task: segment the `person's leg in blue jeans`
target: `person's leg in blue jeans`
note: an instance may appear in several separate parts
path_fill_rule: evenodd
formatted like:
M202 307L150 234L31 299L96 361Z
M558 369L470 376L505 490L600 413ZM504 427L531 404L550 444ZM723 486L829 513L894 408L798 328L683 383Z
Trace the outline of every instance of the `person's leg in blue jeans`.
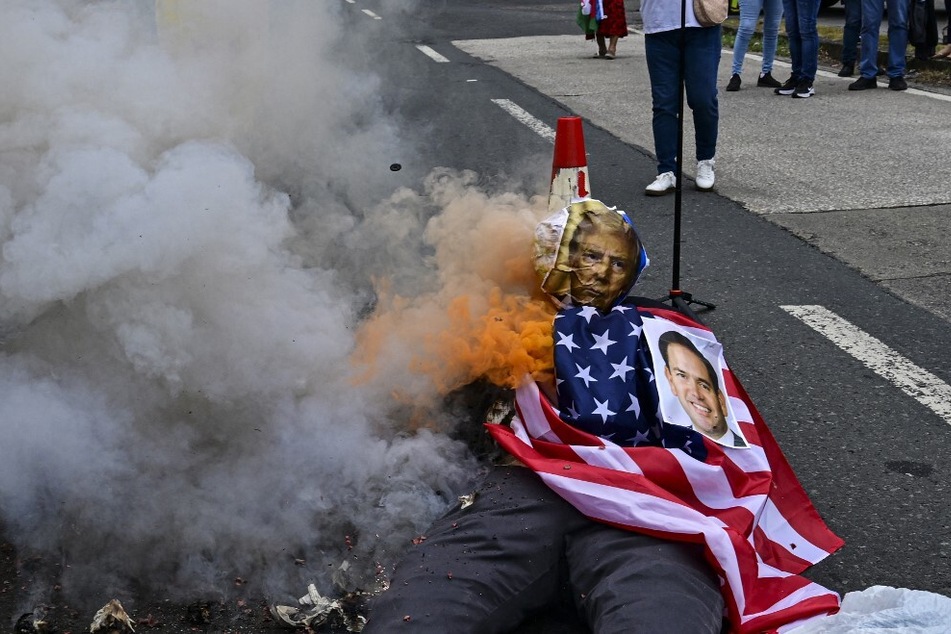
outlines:
M888 40L889 44L887 74L890 78L899 78L904 76L906 64L906 52L908 41L908 30L907 26L908 16L908 0L887 0L888 28Z
M802 54L799 30L799 25L798 10L799 12L798 0L783 0L786 31L790 53L791 67L791 79L797 81L801 78L802 58Z
M820 4L820 0L796 0L799 43L800 67L800 77L811 84L815 78L818 66L818 60L819 40L817 26L817 17Z
M862 23L860 36L861 48L860 74L862 79L874 79L878 71L877 57L878 49L879 32L884 10L884 0L861 0L861 9Z
M757 27L760 13L764 5L764 0L740 0L740 18L733 49L733 57L732 74L737 76L741 73L745 56L748 50L750 40ZM765 54L765 40L764 42L764 56Z
M681 45L684 50L684 85L687 103L693 113L698 164L696 186L700 191L712 191L714 184L713 160L715 155L718 130L717 73L722 47L720 27L678 29L645 35L645 49L652 94L652 122L655 150L658 162L658 179L646 188L647 195L661 195L674 188L677 169L678 116L680 92L679 87Z
M703 28L692 28L687 30L687 44L685 48L685 60L684 83L687 105L692 110L695 132L697 162L714 159L718 135L718 104L716 80L722 47L721 42L721 30L719 26Z
M763 54L763 61L761 69L761 76L771 74L777 46L779 29L783 14L783 0L765 0L763 3L763 38L762 42Z
M645 52L650 81L652 98L652 126L658 174L676 171L678 119L680 39L681 35L680 29L645 35ZM687 33L696 29L688 28Z
M862 21L861 0L844 0L844 11L845 15L842 42L842 50L840 58L843 68L838 75L845 77L852 76L857 59L857 50L859 42Z

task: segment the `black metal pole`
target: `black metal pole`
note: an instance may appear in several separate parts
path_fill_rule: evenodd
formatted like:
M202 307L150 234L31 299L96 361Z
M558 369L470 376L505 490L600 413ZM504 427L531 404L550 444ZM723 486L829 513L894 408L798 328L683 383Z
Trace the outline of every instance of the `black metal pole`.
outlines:
M678 292L680 283L681 231L682 205L682 179L684 119L685 71L686 37L686 0L681 0L681 26L679 36L678 91L678 101L677 152L677 160L675 170L674 227L673 257L671 294Z
M683 150L685 85L686 29L686 0L681 0L681 23L679 43L677 152L675 173L674 222L674 236L672 258L672 279L671 290L668 298L675 309L701 324L702 322L692 309L689 304L698 304L708 309L715 309L715 304L694 299L690 294L680 289L681 227L682 214Z

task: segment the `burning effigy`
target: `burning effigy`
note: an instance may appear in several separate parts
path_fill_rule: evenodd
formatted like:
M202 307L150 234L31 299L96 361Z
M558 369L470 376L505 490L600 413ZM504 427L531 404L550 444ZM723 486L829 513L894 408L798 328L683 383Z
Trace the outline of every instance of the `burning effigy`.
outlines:
M662 304L630 294L650 260L629 215L593 199L577 199L536 226L533 261L543 289L558 310L551 320L551 356L535 353L553 365L525 375L515 388L514 416L503 423L489 422L486 429L509 457L492 468L475 495L436 521L396 566L389 589L372 602L366 632L386 632L408 617L422 630L436 631L458 621L508 631L548 604L556 604L566 585L592 628L609 614L614 626L627 622L661 631L720 632L723 620L730 632L763 632L837 612L840 596L799 575L843 545L821 520L737 378L731 373L715 335L701 323Z

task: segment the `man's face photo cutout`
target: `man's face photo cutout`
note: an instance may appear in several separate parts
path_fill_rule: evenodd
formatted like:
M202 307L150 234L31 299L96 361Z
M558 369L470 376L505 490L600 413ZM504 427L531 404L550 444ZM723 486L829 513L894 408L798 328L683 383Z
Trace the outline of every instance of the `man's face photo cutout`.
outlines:
M714 338L691 334L663 320L645 319L643 323L644 330L654 361L654 370L659 395L662 418L666 422L689 427L724 446L745 448L749 446L739 431L739 427L729 407L728 399L723 387L723 377L720 371L721 346Z

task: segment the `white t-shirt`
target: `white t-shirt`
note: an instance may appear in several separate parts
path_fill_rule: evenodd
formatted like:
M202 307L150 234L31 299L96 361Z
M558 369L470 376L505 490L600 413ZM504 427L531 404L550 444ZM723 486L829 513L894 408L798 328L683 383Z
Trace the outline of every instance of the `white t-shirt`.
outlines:
M640 11L644 33L648 34L669 31L681 28L681 9L683 0L641 0ZM692 0L686 0L686 27L701 27L695 17Z

